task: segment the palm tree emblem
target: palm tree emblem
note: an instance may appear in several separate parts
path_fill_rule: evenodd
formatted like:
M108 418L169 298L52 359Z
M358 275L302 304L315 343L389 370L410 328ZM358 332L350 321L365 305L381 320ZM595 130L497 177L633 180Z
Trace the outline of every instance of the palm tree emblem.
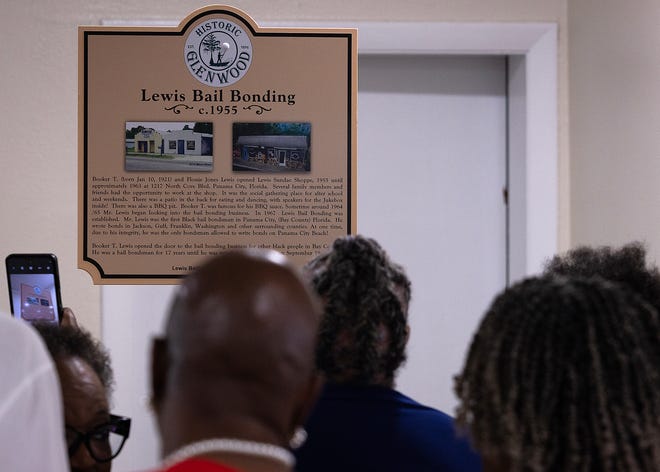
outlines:
M209 65L212 67L223 67L229 64L232 61L227 61L223 62L222 60L225 54L229 51L230 47L229 43L218 40L212 32L200 43L204 51L210 55Z

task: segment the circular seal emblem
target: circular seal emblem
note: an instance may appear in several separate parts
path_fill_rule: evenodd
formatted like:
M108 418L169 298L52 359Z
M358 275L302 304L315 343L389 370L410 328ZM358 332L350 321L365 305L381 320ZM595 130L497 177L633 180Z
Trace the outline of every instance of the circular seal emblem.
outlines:
M253 54L251 41L248 33L240 25L225 19L212 19L204 22L192 29L187 38L184 49L184 57L189 72L199 81L207 85L217 87L223 87L234 84L246 74L250 66Z

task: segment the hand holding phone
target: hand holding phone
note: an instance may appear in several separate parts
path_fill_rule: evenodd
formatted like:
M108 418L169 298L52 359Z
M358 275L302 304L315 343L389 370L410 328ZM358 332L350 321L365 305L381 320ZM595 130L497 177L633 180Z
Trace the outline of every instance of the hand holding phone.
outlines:
M59 323L62 309L57 259L53 254L12 254L6 257L5 261L9 288L11 311L14 317L31 322L44 322Z

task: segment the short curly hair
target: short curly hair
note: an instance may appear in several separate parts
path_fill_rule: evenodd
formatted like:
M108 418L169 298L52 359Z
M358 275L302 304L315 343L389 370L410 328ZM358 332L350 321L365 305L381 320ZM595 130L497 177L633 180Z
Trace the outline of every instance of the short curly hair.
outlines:
M456 378L455 390L460 402L456 422L468 431L478 449L484 456L499 457L510 461L509 471L599 471L626 472L657 471L660 460L660 320L652 306L637 294L621 285L597 277L581 278L547 276L527 279L509 288L495 299L481 323L472 341L463 370Z
M83 328L70 326L61 326L48 323L35 323L34 326L44 340L51 357L55 360L70 357L77 357L89 364L98 376L108 395L112 393L114 385L114 378L109 354L100 341L94 339L90 333Z
M401 266L391 261L387 254L375 240L358 235L342 237L335 240L330 250L316 257L305 266L305 270L324 305L324 313L320 324L319 341L317 348L317 368L332 382L366 385L379 384L392 385L396 372L406 359L405 349L408 337L407 311L411 295L410 281Z
M619 247L605 246L596 247L580 246L561 255L556 255L545 264L544 274L551 274L569 276L591 277L596 276L621 284L636 292L654 306L656 310L660 313L660 273L657 267L646 262L646 249L643 243L636 241Z

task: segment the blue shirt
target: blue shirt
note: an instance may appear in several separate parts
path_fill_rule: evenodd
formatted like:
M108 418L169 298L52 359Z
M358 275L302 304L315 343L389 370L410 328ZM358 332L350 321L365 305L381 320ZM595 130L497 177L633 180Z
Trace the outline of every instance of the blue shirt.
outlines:
M308 433L308 441L295 453L297 460L296 471L301 472L338 472L365 471L386 472L390 471L405 472L445 471L476 472L481 471L481 462L466 438L457 435L452 418L441 411L422 405L393 389L377 386L359 386L327 384L305 427Z

